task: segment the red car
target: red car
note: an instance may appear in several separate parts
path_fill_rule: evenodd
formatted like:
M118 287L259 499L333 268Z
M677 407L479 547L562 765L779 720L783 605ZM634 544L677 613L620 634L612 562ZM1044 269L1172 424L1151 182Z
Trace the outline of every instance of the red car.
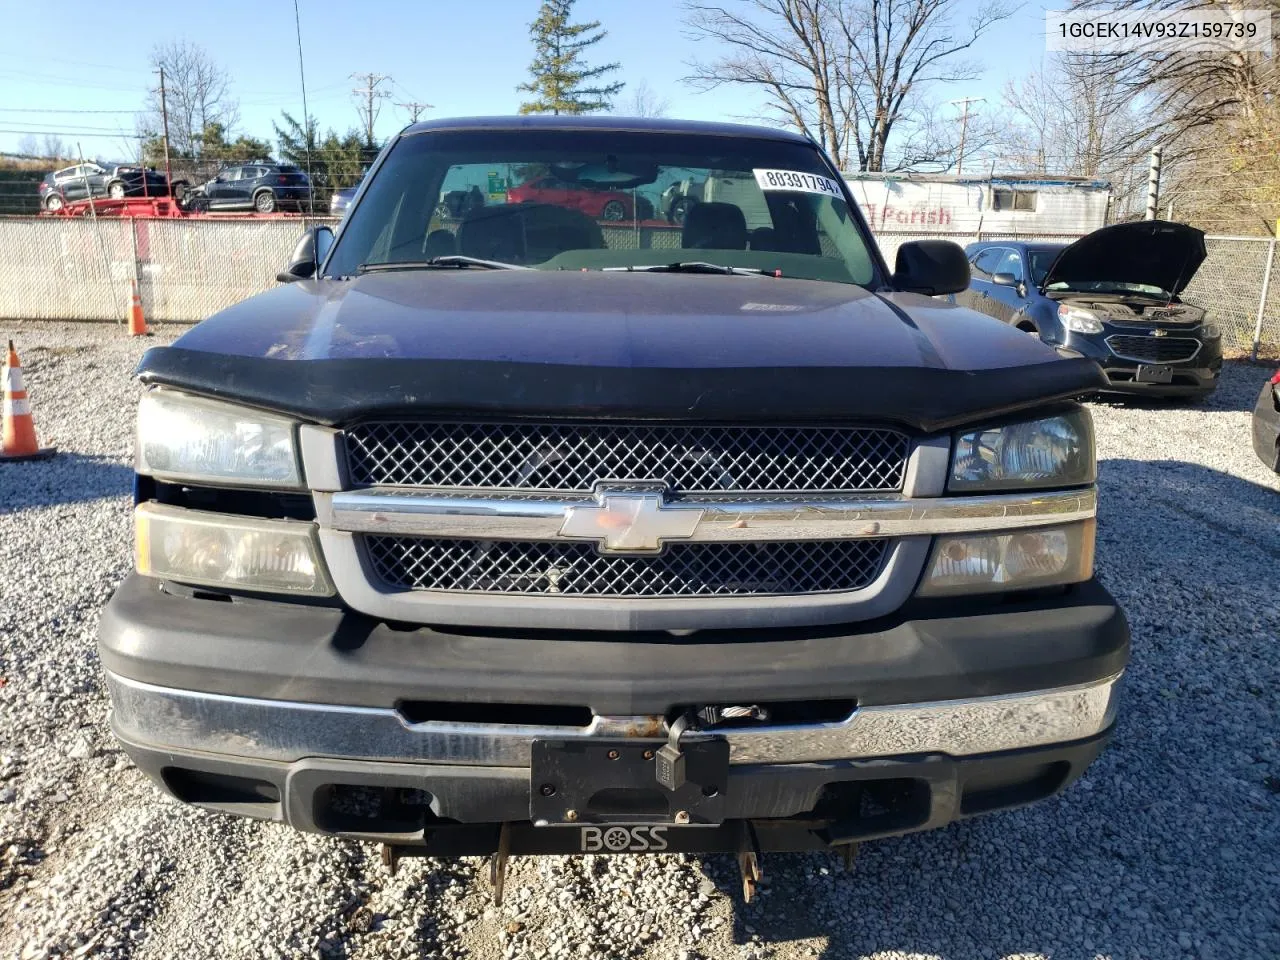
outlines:
M509 189L507 193L508 201L513 203L532 202L547 203L580 211L595 219L609 221L631 220L633 215L633 198L629 192L590 187L584 184L568 182L549 175ZM640 207L640 218L644 219L648 203L641 197L635 205Z

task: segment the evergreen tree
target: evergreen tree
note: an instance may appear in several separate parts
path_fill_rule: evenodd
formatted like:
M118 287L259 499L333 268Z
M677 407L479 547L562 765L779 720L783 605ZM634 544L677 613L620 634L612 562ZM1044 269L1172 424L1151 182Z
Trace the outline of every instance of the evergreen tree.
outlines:
M607 36L599 21L581 24L569 23L574 0L546 0L541 6L537 20L530 25L535 45L535 57L530 66L531 81L516 88L533 95L533 99L520 105L520 113L582 114L610 109L612 97L622 90L624 82L600 83L598 79L619 69L618 62L590 68L583 60L583 51Z

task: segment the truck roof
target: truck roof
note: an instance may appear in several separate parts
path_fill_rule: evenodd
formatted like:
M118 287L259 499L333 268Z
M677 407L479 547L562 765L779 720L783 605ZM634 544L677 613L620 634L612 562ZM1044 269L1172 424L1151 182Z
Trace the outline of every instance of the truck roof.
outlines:
M405 136L428 132L474 130L582 130L628 132L678 133L810 143L808 138L794 131L752 125L657 118L640 118L609 116L558 115L521 115L433 119L412 124L401 132Z

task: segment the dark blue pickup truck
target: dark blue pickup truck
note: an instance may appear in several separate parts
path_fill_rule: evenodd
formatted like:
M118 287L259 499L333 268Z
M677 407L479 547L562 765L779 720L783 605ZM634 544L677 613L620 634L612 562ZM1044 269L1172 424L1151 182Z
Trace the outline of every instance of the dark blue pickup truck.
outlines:
M1036 801L1067 787L1102 749L1112 729L1130 641L1123 613L1093 575L1096 503L1093 425L1076 398L1106 383L1093 360L1063 358L1040 340L934 297L965 289L969 271L960 247L935 240L902 245L890 272L837 171L811 140L794 134L739 126L561 116L437 121L410 126L384 151L336 236L324 226L306 233L278 288L217 314L142 360L136 483L136 566L103 613L100 640L116 736L165 791L193 805L381 843L385 856L494 854L497 883L508 853L736 851L750 896L761 851L838 848ZM506 183L549 176L591 189L660 193L676 181L733 174L741 203L704 199L678 224L599 221L581 210L486 189L496 170ZM440 212L441 195L473 192L482 199L459 218Z

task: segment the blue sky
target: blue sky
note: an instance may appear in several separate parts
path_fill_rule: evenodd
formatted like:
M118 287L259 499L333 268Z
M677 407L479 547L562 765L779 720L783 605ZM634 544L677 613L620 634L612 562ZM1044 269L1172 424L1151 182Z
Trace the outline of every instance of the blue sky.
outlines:
M103 4L98 0L60 0L53 43L39 39L50 35L51 21L39 4L9 4L0 43L0 151L14 151L24 132L60 134L68 144L79 142L86 156L123 157L123 140L155 79L147 64L152 46L182 37L199 44L231 74L245 132L273 139L271 123L283 109L302 116L292 0L255 0L246 4L201 4L181 14L150 4ZM407 116L393 102L425 101L435 106L426 117L514 113L520 100L514 87L524 79L532 51L528 28L539 0L490 0L484 3L450 3L443 0L365 0L361 3L300 0L310 110L322 126L343 130L358 123L349 74L370 71L392 75L395 82L375 129L382 138L404 125ZM669 103L668 116L693 119L751 118L761 100L752 90L720 90L699 94L680 82L688 60L713 54L711 45L685 37L679 0L577 0L576 20L601 19L610 35L591 51L592 62L619 61L622 79L633 85L642 80ZM939 100L986 95L992 108L1006 79L1038 66L1044 51L1042 3L1031 0L981 41L974 57L988 66L982 79L935 91ZM976 0L953 0L960 17L976 8ZM98 39L93 45L60 41L85 35ZM141 15L130 23L130 9Z

